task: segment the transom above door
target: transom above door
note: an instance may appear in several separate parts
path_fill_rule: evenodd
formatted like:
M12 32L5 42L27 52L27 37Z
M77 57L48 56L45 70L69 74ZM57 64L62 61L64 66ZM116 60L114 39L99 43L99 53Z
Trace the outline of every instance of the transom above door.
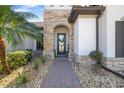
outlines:
M66 33L57 33L57 55L62 54L66 54Z

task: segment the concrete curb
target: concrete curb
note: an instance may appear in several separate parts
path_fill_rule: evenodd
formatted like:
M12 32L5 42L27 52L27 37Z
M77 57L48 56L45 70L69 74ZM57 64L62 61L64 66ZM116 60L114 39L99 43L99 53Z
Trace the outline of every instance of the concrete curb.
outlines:
M102 65L102 69L103 68L108 71L114 73L114 74L119 76L124 79L124 75L121 74L116 71L113 70L107 67Z

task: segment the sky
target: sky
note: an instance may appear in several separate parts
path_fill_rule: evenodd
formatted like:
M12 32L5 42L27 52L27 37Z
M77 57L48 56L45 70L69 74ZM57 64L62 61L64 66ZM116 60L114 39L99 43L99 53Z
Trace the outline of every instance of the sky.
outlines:
M43 5L16 5L15 11L20 12L30 12L36 15L37 16L39 17L37 18L35 18L31 20L28 21L33 22L39 22L43 21L44 7Z

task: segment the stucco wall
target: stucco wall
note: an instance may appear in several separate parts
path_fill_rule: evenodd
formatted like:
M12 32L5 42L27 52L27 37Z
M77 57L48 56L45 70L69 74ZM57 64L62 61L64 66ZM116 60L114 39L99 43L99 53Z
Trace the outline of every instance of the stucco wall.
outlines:
M79 26L79 20L77 19L74 24L74 53L77 54L78 54L79 46L78 48L79 44L79 38L78 34L79 30L78 32L79 28L78 30Z
M105 57L115 57L115 22L120 20L124 15L124 11L122 10L124 10L124 6L122 5L108 5L110 6L106 6L106 8L103 14L99 20L100 21L99 25L100 24L99 30L100 28L100 49L103 53Z
M107 57L107 10L105 10L102 15L99 19L99 49L103 54L103 56Z
M7 51L15 50L22 49L29 49L36 50L36 41L28 38L26 38L21 45L20 48L12 48L7 42Z
M78 55L88 55L91 51L96 49L96 16L92 15L86 15L88 16L84 15L86 16L78 16L77 22L75 23L74 30L74 42L75 40L74 44L75 42L74 48L75 46L74 50L77 55L78 52ZM78 47L78 51L77 49Z
M110 57L115 57L115 21L119 21L124 15L124 6L120 5L114 5L112 6L107 6L107 39L108 37L107 42L107 56Z

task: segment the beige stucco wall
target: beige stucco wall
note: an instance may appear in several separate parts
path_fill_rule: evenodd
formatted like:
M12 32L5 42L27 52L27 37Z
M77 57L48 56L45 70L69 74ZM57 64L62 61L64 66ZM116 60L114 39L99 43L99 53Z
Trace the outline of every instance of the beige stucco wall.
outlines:
M123 56L122 58L115 57L116 52L115 49L116 48L115 45L116 41L115 43L116 38L115 27L116 26L115 23L117 21L121 21L121 19L124 15L123 9L124 11L124 6L122 5L107 5L105 10L102 15L99 19L99 46L101 53L102 51L104 58L103 56L102 64L108 68L112 70L123 70L124 64L124 60Z
M14 48L9 44L7 42L6 40L7 47L7 51L10 51L22 49L29 49L36 50L36 40L31 39L29 38L25 38L22 43L22 44L18 46L20 47L16 47Z
M100 38L99 42L100 46L100 51L102 51L105 57L115 57L115 23L116 21L120 21L123 16L124 16L124 11L123 13L124 7L123 5L107 5L105 10L102 15L99 19L99 40Z
M74 53L81 56L88 56L90 52L96 49L96 16L98 15L79 15L76 20L74 24Z

